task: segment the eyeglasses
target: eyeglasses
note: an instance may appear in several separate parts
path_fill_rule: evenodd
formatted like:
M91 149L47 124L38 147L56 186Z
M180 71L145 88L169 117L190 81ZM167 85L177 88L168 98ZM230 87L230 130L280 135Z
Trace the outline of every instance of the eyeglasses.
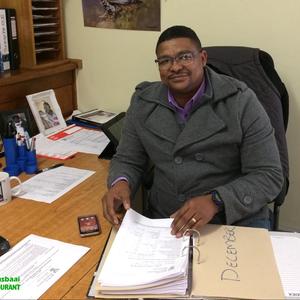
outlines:
M160 70L166 70L170 68L174 63L175 61L181 65L185 66L191 64L194 60L196 56L199 52L186 52L178 54L174 57L166 56L160 57L155 60L155 63L157 63Z

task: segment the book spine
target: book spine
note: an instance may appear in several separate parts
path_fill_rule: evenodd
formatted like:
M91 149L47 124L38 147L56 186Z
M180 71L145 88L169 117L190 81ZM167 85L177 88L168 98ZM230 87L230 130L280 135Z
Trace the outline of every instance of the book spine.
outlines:
M0 72L3 72L3 66L2 59L1 48L1 44L0 47Z
M6 13L5 9L0 9L0 49L2 56L2 62L3 68L2 66L3 71L6 71L10 69L9 52L8 40L7 33L6 14Z
M20 59L19 46L17 29L16 10L14 9L6 9L7 30L8 42L9 48L10 64L10 68L11 70L15 70L19 68L20 63Z

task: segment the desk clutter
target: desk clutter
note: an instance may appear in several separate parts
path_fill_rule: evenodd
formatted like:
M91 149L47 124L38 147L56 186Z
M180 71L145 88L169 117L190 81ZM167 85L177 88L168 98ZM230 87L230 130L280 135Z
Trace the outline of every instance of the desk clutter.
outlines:
M23 132L17 131L13 125L11 121L7 125L7 129L3 139L3 144L5 153L6 167L3 169L11 176L17 176L24 171L28 174L34 174L37 170L37 160L35 146L35 138L29 139L28 133L23 130Z
M125 113L114 113L96 109L83 113L78 113L70 118L67 124L63 117L61 109L56 98L54 90L48 90L26 96L30 108L22 108L12 111L0 112L0 127L6 161L6 166L4 170L12 176L17 176L23 171L29 174L34 174L38 168L36 156L39 156L56 159L68 159L80 152L100 155L101 154L110 151L109 155L105 155L100 157L110 158L114 153L121 135L122 124ZM39 134L35 135L38 130Z

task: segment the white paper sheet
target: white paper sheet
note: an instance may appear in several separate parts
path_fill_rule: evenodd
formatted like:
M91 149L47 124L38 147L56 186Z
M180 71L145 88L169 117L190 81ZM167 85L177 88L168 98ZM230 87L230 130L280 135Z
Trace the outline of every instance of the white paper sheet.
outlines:
M186 274L188 263L188 255L183 255L183 248L189 246L189 238L177 238L170 233L171 229L170 226L173 219L148 219L130 209L127 212L108 255L98 279L103 286L117 286L122 287L131 286L135 286L157 282L166 283L177 278L177 287L180 294L185 294L187 286ZM158 291L168 293L169 291L161 287ZM167 283L165 288L169 289Z
M86 170L75 168L61 166L36 175L26 181L22 183L22 187L23 193L19 195L20 198L29 199L42 202L50 203L54 201L73 188L95 173L94 171Z
M271 236L272 245L274 250L274 253L282 283L285 295L287 299L300 299L300 234L288 233L272 233Z
M46 137L41 134L36 136L36 153L39 155L52 158L63 159L69 158L79 152L94 154L99 155L105 148L108 144L109 140L105 134L102 131L98 130L87 129L79 126L72 125L67 127L63 130L51 135Z
M0 289L0 299L37 299L86 253L90 250L86 247L70 244L38 236L31 234L16 245L8 252L0 257L0 284L19 284L19 290L6 290ZM2 282L2 278L19 278L19 281L9 282Z
M69 147L75 151L80 152L94 154L99 155L105 148L109 144L109 140L103 132L99 130L92 130L77 126L74 126L69 129L64 131L64 134L58 141L62 143L66 143Z
M72 147L72 145L67 144L62 141L54 141L49 139L42 134L38 134L35 138L36 138L36 151L37 155L38 155L51 158L62 159L66 159L70 157L75 155L78 151L74 151L74 147Z

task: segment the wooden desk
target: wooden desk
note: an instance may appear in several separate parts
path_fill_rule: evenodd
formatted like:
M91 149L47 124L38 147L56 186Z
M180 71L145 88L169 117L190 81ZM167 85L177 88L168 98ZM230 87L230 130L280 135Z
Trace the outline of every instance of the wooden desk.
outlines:
M73 158L65 161L65 166L72 166L84 169L94 170L96 173L70 191L62 197L50 204L23 199L15 198L9 203L0 207L0 234L7 238L12 247L25 237L31 233L69 243L81 245L89 247L90 251L84 256L62 277L42 295L41 299L75 299L77 300L86 299L86 295L92 276L102 252L111 227L102 214L102 204L100 200L106 190L106 178L109 161L103 160L99 160L96 155L80 154ZM102 234L96 236L81 238L78 231L77 216L87 214L97 214L102 230ZM45 167L59 162L54 160L39 159L39 167ZM23 181L30 176L23 174L19 176Z

